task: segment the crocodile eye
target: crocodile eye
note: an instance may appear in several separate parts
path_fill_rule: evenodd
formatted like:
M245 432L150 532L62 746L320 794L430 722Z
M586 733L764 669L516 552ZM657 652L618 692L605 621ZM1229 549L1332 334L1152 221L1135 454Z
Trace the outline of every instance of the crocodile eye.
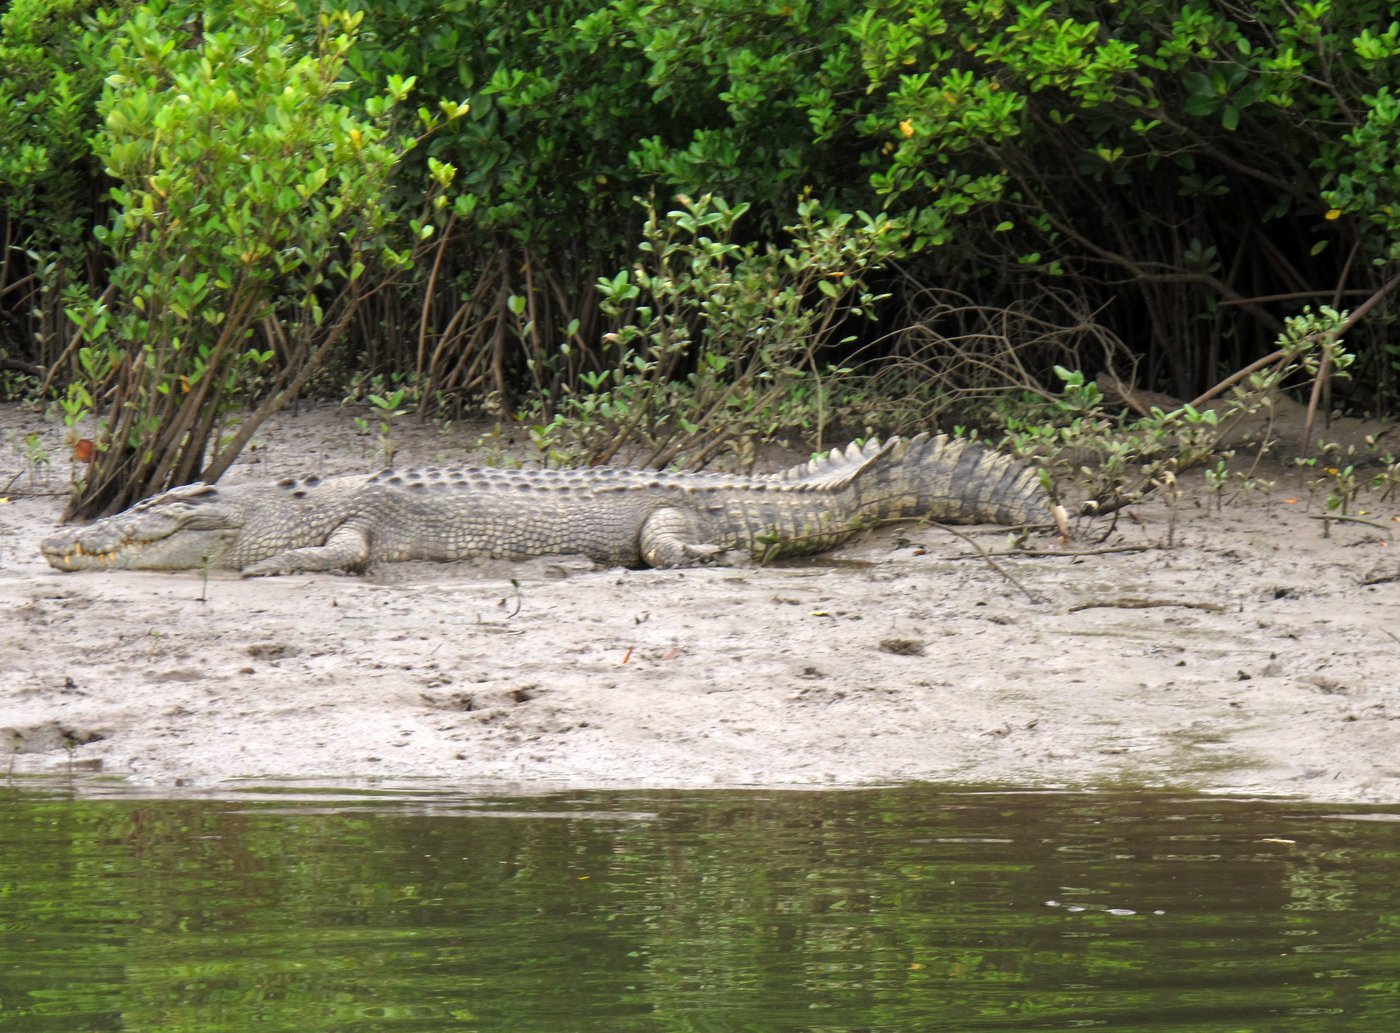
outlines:
M186 493L171 501L177 502L190 509L196 508L209 503L217 501L218 493L216 489L211 486L204 486L196 490Z

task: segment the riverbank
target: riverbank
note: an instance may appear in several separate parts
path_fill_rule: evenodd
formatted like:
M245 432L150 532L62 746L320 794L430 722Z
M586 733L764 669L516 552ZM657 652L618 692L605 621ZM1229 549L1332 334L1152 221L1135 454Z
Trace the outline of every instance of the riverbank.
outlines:
M26 457L60 452L57 429L17 406L1 406L0 517L0 644L8 671L0 697L0 739L12 772L94 771L150 786L208 786L230 778L409 778L532 786L841 785L912 780L1045 787L1141 785L1356 801L1400 799L1400 503L1377 507L1362 523L1324 522L1298 471L1274 469L1275 486L1216 508L1197 491L1174 508L1156 499L1122 514L1113 529L1086 524L1072 546L1036 541L1044 556L1005 555L1006 533L978 530L970 542L934 528L887 527L826 556L794 565L669 571L597 569L585 561L387 565L358 578L318 575L245 580L232 573L52 572L36 548L61 512L67 460L52 462L48 481L26 471ZM375 439L358 436L348 410L314 406L274 420L230 480L373 469ZM470 461L476 433L399 428L400 464Z

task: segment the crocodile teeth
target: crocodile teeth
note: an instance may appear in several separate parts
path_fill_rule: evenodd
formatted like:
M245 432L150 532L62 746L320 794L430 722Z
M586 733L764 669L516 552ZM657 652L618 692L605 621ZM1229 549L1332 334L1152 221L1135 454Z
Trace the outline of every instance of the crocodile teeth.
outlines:
M96 561L99 565L104 566L116 560L115 554L109 550L94 550L87 548L82 542L78 542L64 555L68 558L84 558Z

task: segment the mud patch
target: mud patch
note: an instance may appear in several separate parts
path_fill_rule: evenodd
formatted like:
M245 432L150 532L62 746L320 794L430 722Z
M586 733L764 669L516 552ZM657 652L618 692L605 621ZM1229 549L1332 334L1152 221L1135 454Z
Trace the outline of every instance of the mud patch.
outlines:
M111 733L85 727L70 727L54 722L46 722L41 724L22 727L10 727L0 726L0 743L4 743L8 751L15 755L48 754L60 751L69 751L103 741Z

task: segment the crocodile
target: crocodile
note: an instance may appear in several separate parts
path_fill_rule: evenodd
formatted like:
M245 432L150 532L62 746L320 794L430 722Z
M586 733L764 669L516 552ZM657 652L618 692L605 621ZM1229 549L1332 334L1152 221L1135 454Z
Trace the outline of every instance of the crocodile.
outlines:
M751 477L702 472L664 472L608 467L574 469L427 468L325 478L314 476L226 486L202 483L173 488L87 526L58 529L41 548L52 567L67 571L104 568L163 570L226 568L251 576L320 571L362 572L377 562L417 560L452 561L475 557L515 560L555 554L582 554L603 565L679 567L720 559L723 552L744 552L760 560L818 553L844 543L865 527L916 518L945 523L994 523L1017 526L1048 524L1053 510L1035 472L976 442L923 433L837 449L777 474Z

